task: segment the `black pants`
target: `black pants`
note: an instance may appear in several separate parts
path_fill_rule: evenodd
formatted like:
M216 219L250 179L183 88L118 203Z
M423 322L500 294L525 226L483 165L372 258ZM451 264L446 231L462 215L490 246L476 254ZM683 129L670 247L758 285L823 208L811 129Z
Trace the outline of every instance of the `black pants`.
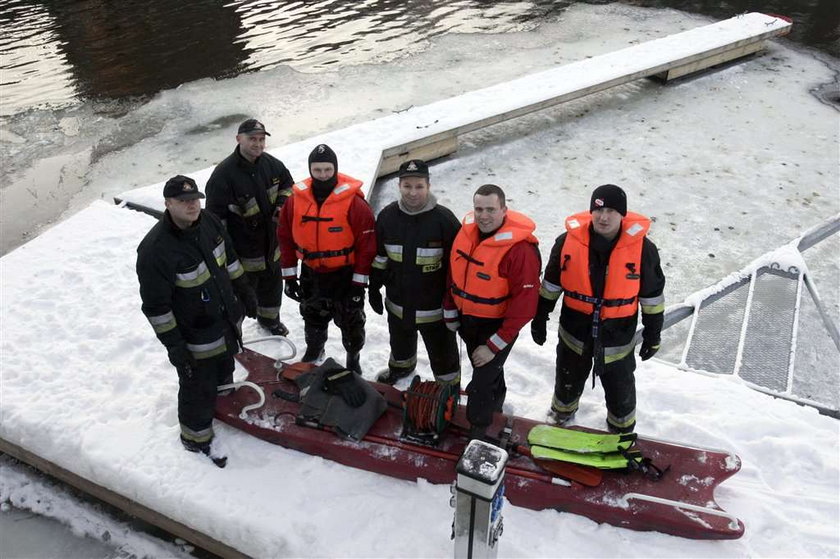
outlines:
M421 324L408 323L388 312L389 335L391 354L388 368L395 372L408 373L414 370L416 366L418 332L422 337L429 359L432 371L437 381L448 384L457 384L460 379L460 361L455 334L446 327L443 321Z
M197 361L197 365L189 375L179 369L178 416L183 437L197 443L209 442L213 438L212 421L214 415L217 392L217 386L232 382L232 377L235 365L233 356L226 355Z
M365 342L365 327L364 297L359 305L350 300L350 289L352 282L352 268L347 268L323 274L314 272L303 265L301 276L302 301L300 305L300 312L304 322L306 349L323 349L327 339L329 323L333 320L342 333L342 343L347 353L359 353Z
M623 358L605 365L604 372L599 378L604 389L606 405L608 413L607 420L611 427L621 430L631 430L635 423L636 396L634 371L636 366L634 353L631 352ZM556 375L553 408L558 411L569 413L576 411L580 397L584 389L593 364L592 346L587 343L582 356L576 353L561 340L557 344Z
M488 363L481 367L473 368L472 379L466 389L468 397L467 412L467 418L472 426L485 427L492 423L493 413L502 409L506 394L506 386L504 376L504 364L515 342L514 339ZM466 316L462 316L459 332L467 347L468 357L479 346L486 345L488 340L498 329L502 323L502 319L489 319Z
M251 286L255 289L258 305L258 318L263 321L272 322L279 320L279 311L282 300L283 284L278 266L268 266L267 269L255 272L246 272L246 276Z

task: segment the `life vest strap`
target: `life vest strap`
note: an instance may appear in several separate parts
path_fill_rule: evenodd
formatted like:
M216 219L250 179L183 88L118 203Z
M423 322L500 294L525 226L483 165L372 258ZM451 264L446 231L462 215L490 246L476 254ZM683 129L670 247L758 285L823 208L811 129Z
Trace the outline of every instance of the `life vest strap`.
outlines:
M637 299L635 297L623 299L606 299L593 297L572 291L566 291L564 296L598 306L612 307L616 307L631 304Z
M491 305L496 305L501 303L510 298L510 294L497 298L487 298L474 295L462 290L453 284L452 287L452 293L457 296L476 303Z
M354 251L354 247L351 246L340 250L322 251L307 251L299 247L298 248L303 257L303 261L309 260L346 256Z
M302 215L302 223L313 222L327 222L334 221L334 218L330 217L311 216L307 215Z
M456 251L458 255L459 255L465 259L469 262L477 265L484 266L484 262L477 260L467 253L462 250L458 249Z

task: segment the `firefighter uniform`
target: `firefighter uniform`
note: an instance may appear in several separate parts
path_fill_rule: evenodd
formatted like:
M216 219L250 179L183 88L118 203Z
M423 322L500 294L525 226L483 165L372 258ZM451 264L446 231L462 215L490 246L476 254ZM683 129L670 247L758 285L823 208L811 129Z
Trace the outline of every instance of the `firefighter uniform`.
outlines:
M234 365L233 355L239 351L243 310L236 293L246 294L251 289L227 232L220 221L212 214L202 211L198 220L186 229L180 229L173 223L168 210L138 246L137 270L143 312L151 324L158 338L167 349L179 376L178 411L182 440L186 447L208 445L213 436L212 422L218 385L231 382Z
M278 333L286 328L278 328L283 286L279 268L280 253L275 234L278 212L290 195L293 182L291 175L282 162L267 153L263 153L252 163L242 156L238 145L233 152L216 167L206 185L207 209L221 218L229 233L248 279L256 290L258 303L257 313L260 324Z
M496 355L488 364L474 368L472 379L466 389L468 396L467 417L474 431L480 433L491 423L494 411L501 411L505 398L504 364L521 328L532 319L536 311L541 263L536 239L533 234L536 226L529 217L509 209L500 228L488 236L482 235L471 213L466 216L462 227L455 240L450 257L451 295L460 320L459 332L470 355L478 346L485 345Z
M453 242L460 228L460 223L450 210L437 204L434 196L430 194L428 203L419 212L407 212L397 200L385 207L379 214L376 221L377 255L373 264L370 289L372 293L384 285L386 290L385 304L388 314L390 349L389 370L382 380L391 383L410 374L416 368L418 331L422 337L436 381L457 386L460 381L460 366L455 333L444 327L443 302L446 295L449 258Z
M552 249L540 292L539 312L533 323L544 322L563 293L557 350L555 390L551 408L556 418L562 422L576 412L583 389L594 361L594 374L600 378L605 394L608 428L623 433L635 428L636 399L634 371L636 366L634 352L638 312L641 306L644 344L658 348L664 315L664 278L656 245L645 236L651 223L648 217L625 210L619 234L611 241L593 232L591 225L592 219L590 212L582 212L566 218L566 232L558 237Z

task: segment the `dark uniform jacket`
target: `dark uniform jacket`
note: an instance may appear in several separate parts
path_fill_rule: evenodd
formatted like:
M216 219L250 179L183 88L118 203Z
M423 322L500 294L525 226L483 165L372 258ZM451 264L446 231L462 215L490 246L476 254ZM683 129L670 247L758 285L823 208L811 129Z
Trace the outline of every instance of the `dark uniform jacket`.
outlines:
M386 287L386 307L391 314L403 319L407 324L435 322L443 319L442 304L447 291L447 276L451 247L460 227L460 222L449 209L437 204L431 195L430 202L423 211L413 214L407 213L400 208L399 202L393 202L380 211L376 221L377 256L374 261L371 277L371 288Z
M258 272L274 266L279 260L279 251L276 240L275 231L279 209L290 195L293 182L291 175L282 162L265 152L252 164L241 156L238 145L233 153L221 162L214 170L206 186L207 208L223 220L233 241L235 249L246 272Z
M642 247L639 298L642 317L644 339L652 343L659 343L664 316L663 292L665 281L657 248L651 240L645 236ZM560 294L562 267L559 259L568 233L563 233L556 240L549 257L540 294L539 314L547 314L552 311ZM618 239L608 241L590 229L589 266L589 275L594 296L599 297L603 296L607 267L611 252ZM598 334L605 347L625 346L633 341L639 315L603 320ZM570 308L564 304L561 310L560 329L591 349L593 337L592 326L593 316Z
M148 233L138 247L137 270L143 311L159 339L168 349L184 343L196 359L235 354L238 349L243 310L234 290L233 282L245 282L244 272L223 225L216 217L203 210L197 222L187 229L181 230L172 221L168 212Z

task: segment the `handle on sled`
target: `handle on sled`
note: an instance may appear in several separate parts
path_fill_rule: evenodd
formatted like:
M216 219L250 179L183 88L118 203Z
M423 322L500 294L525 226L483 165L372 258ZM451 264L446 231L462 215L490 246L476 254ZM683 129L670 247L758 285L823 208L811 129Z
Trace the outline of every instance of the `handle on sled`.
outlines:
M230 389L237 389L242 386L246 386L256 391L259 397L259 401L256 403L247 405L242 408L239 415L239 419L245 419L248 411L262 407L265 402L265 397L264 390L258 385L250 381L245 380L245 381L236 382L218 386L217 391L224 391Z
M274 365L275 369L280 369L284 366L282 362L294 358L297 353L296 347L292 341L283 336L267 336L258 338L243 340L242 345L245 346L261 342L267 342L269 341L278 343L287 348L288 354L283 354L275 359Z

